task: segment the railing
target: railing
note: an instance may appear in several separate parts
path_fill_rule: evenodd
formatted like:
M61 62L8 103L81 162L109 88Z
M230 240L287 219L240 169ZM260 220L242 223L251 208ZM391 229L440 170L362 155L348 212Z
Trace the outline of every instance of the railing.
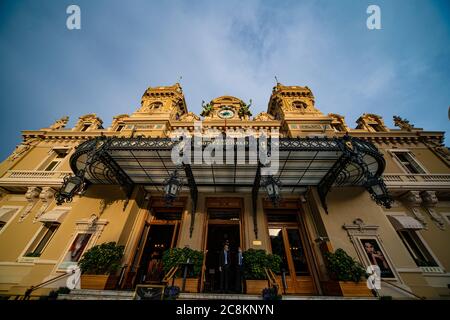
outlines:
M419 267L423 273L442 273L446 272L440 267L438 267L432 266L434 267L428 266L421 266L423 267Z
M116 284L115 289L120 290L122 286L125 279L125 270L127 269L128 265L126 264L122 266L120 273L119 278Z
M388 187L394 186L409 185L422 185L440 187L450 187L450 174L384 174L383 178L385 182Z
M162 281L162 283L166 283L169 284L172 279L172 286L173 284L173 280L178 269L178 266L173 266L169 271L164 277Z
M278 288L279 286L276 280L276 277L272 270L267 268L264 268L267 278L269 282L270 287L276 287Z
M71 171L44 171L22 170L8 170L3 177L0 178L0 184L6 185L10 184L11 185L23 184L27 186L31 184L32 185L36 183L43 184L47 183L54 184L59 184L63 182L64 177L71 174Z
M56 277L43 282L37 285L32 286L28 289L26 291L23 297L23 300L29 300L32 292L44 286L54 282L70 276L73 274L75 274L77 270L75 269L70 272L60 275ZM16 295L16 300L19 300L21 296L19 294L17 297Z
M390 282L386 281L383 279L381 279L382 282L392 286L400 290L413 296L418 299L423 300L427 299L425 298L427 297L419 296L417 295L412 292Z

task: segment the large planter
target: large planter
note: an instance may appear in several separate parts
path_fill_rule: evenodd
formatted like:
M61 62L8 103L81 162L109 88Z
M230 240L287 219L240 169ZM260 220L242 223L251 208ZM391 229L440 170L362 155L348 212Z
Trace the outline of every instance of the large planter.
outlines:
M373 295L371 291L367 286L366 281L362 280L357 283L350 281L339 281L339 285L343 296L352 297L372 297Z
M260 295L262 294L262 290L268 287L268 281L266 280L246 280L246 293L249 294L256 294Z
M322 282L322 286L325 295L332 296L360 297L372 297L373 295L370 289L368 289L365 280L362 280L357 283L350 281L330 281Z
M105 290L108 290L115 289L117 284L118 278L117 276L109 275L96 275L82 274L81 277L81 289Z
M185 288L184 292L197 293L199 292L199 278L186 278ZM182 290L183 280L183 278L176 278L174 282L174 286L178 286L180 288L180 292ZM172 282L170 281L169 285L171 285Z

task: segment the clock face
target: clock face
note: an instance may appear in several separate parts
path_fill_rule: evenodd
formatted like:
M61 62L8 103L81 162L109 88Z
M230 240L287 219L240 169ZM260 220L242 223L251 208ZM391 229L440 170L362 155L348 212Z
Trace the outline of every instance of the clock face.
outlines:
M223 109L218 112L218 116L223 119L228 119L233 117L235 113L234 112L232 109L225 108L227 109Z

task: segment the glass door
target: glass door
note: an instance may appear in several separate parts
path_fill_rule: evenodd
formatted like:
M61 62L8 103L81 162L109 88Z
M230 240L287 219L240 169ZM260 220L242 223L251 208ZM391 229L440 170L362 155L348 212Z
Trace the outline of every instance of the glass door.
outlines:
M276 273L279 275L284 271L288 274L290 273L289 268L288 260L286 252L286 248L284 239L284 235L283 228L281 227L271 227L273 228L269 228L269 233L272 250L272 253L277 255L281 257L282 261L281 268L280 267L281 272Z
M305 275L309 275L309 269L306 255L299 231L297 228L285 228L285 231L287 238L289 246L289 255L292 260L292 267L291 274L295 274L297 276Z
M286 293L302 293L306 294L314 292L308 261L308 258L300 232L299 228L296 226L288 226L270 225L269 223L269 233L272 253L280 256L282 260L281 269L277 274L281 285L283 284L283 273L284 275ZM280 290L284 289L280 286Z

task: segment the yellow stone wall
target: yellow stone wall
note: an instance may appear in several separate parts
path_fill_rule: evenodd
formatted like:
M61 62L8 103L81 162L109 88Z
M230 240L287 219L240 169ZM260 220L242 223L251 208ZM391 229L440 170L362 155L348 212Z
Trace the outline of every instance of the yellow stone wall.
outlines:
M117 123L106 129L91 128L86 132L80 132L75 129L54 130L47 128L40 130L23 132L24 141L32 146L14 160L8 159L0 163L0 188L5 189L0 196L0 206L17 206L23 208L0 232L0 294L21 294L29 287L59 274L58 266L75 236L77 222L95 215L106 224L98 239L92 245L113 241L126 246L124 264L130 264L146 220L149 215L145 189L136 186L128 202L118 186L91 185L83 196L76 196L72 203L63 204L71 209L40 257L32 259L22 257L29 243L43 224L33 220L37 212L46 202L41 198L28 199L24 196L31 184L24 182L13 185L2 182L8 171L36 171L53 147L68 147L72 150L55 171L71 171L69 160L77 145L88 139L99 135L133 137L141 135L147 137L168 137L175 128L184 127L190 129L199 117L187 110L181 87L175 86L150 88L144 93L140 108L130 116L122 114L119 119L125 126L121 132L116 132ZM392 209L386 210L376 204L363 188L333 188L327 197L328 215L324 209L315 188L311 190L302 206L304 219L315 261L321 281L327 277L317 238L321 232L317 223L323 224L333 249L342 248L358 260L358 255L343 225L352 223L356 219L362 219L366 225L378 225L378 235L398 275L397 284L418 295L432 298L450 296L449 290L442 286L450 281L450 252L446 244L450 243L450 224L445 220L444 230L440 229L421 205L419 209L426 221L427 229L418 232L426 243L444 270L444 274L432 275L422 273L406 249L387 217L388 213L402 213L411 215L410 205L398 200ZM276 127L280 129L283 137L334 136L342 137L346 132L335 132L331 125L337 115L323 115L314 104L314 97L308 87L289 87L278 84L269 101L268 110L250 119L231 119L227 125L249 126L255 129ZM255 239L251 193L199 193L193 235L189 236L192 214L192 208L189 193L183 193L188 199L183 212L178 246L204 250L204 245L207 197L243 197L243 216L244 248L270 249L262 201L265 196L261 190L258 198L257 215L258 238ZM443 133L386 129L383 133L368 131L363 128L351 129L344 123L346 130L351 135L372 141L384 155L386 163L385 174L407 174L389 154L390 149L409 149L430 174L449 175L450 171L449 163L416 137L422 135L442 139ZM206 117L205 123L220 130L224 129L224 121L214 116ZM450 213L450 202L446 199L434 206L438 214ZM225 96L214 100L216 110L227 98L238 106L242 101L237 98ZM32 199L35 203L24 220L19 222L20 216ZM291 104L296 101L305 102L305 110L294 109ZM402 296L398 291L385 289L385 295ZM55 208L55 201L50 199L46 212ZM155 101L163 101L162 108L152 109ZM97 125L102 122L94 115L87 115L95 120ZM44 295L51 286L36 293ZM85 118L81 117L77 125L81 126ZM46 187L44 179L39 187ZM58 186L51 185L57 191Z

